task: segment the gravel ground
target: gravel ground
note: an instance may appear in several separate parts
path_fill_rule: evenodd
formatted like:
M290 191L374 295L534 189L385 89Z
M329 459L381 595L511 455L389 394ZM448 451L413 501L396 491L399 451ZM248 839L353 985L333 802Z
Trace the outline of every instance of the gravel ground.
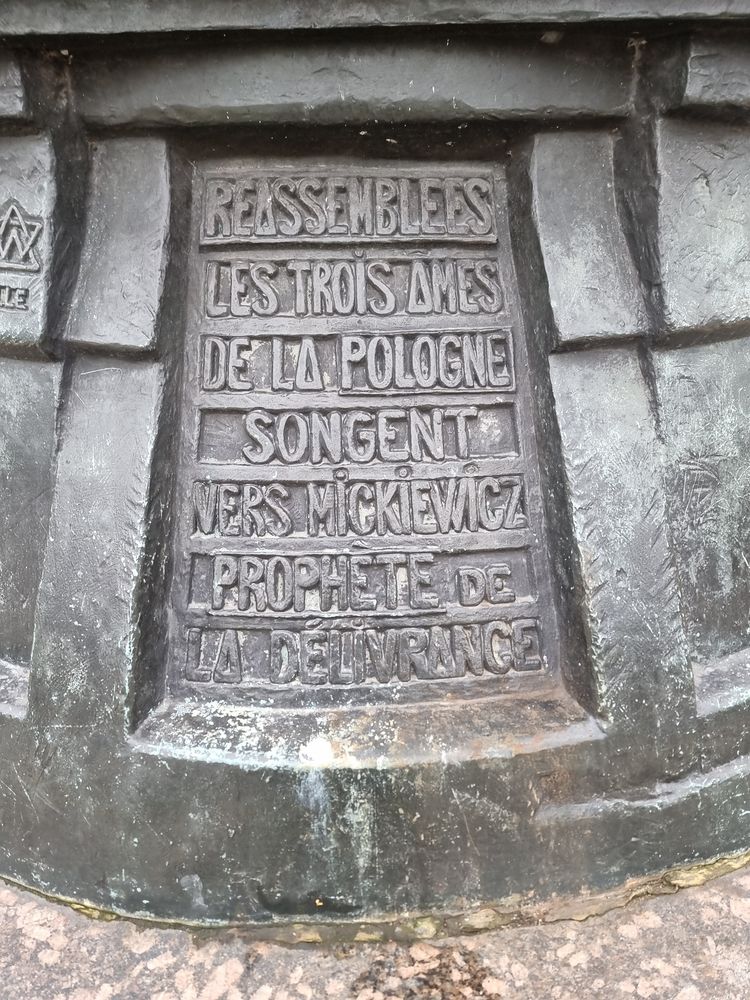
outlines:
M16 1000L58 998L74 1000L333 1000L478 1000L507 997L516 1000L569 1000L649 998L656 1000L745 1000L750 997L750 869L746 868L672 895L648 897L584 921L563 920L541 926L510 928L447 940L412 943L349 944L336 947L286 946L254 940L237 932L193 933L185 930L145 928L122 920L98 921L14 887L0 885L0 997Z

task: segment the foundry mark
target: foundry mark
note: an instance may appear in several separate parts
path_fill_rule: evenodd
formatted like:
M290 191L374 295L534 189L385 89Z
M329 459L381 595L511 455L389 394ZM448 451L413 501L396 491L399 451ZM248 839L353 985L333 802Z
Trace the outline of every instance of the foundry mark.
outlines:
M0 269L37 272L42 267L35 247L43 227L43 220L27 214L20 204L14 199L9 199L1 211L0 224Z

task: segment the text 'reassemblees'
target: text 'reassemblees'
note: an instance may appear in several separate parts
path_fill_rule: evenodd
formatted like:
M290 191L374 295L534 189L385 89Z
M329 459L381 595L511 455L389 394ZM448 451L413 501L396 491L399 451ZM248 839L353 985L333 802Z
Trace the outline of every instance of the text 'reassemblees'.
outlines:
M225 174L208 176L204 181L201 239L205 244L247 240L276 242L283 239L331 241L456 238L469 241L495 238L495 218L492 177L488 175L434 176L393 171L389 173L349 174L278 173Z

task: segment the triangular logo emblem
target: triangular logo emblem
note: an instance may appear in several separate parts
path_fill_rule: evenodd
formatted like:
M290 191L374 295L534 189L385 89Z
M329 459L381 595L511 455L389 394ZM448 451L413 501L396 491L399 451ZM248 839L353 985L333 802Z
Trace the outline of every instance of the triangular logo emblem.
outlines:
M23 208L13 199L9 199L0 211L0 269L6 269L26 271L39 271L41 266L35 245L43 228L43 220L26 214Z

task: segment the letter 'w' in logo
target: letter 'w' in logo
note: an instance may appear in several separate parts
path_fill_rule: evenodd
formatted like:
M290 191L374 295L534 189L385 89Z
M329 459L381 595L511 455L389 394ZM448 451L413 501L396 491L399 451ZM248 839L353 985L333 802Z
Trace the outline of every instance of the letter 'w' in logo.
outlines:
M26 214L24 210L14 199L9 199L0 211L0 269L7 269L27 271L39 271L41 264L35 248L35 244L43 228L43 220Z

